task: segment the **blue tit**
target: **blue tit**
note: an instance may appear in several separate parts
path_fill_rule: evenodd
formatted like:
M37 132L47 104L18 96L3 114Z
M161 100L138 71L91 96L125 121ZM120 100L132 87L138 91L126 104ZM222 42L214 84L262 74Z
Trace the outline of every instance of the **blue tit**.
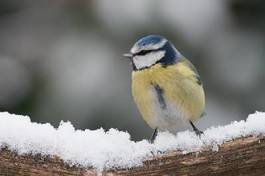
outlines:
M190 124L197 135L203 133L192 123L201 118L204 113L205 107L205 95L200 77L197 71L190 61L185 58L174 46L172 43L162 36L154 35L149 35L142 38L135 43L128 54L124 54L124 56L128 57L131 61L133 69L132 76L132 94L138 108L143 118L146 122L154 131L150 141L153 142L157 134L157 131L168 131L175 134L178 130L187 128Z

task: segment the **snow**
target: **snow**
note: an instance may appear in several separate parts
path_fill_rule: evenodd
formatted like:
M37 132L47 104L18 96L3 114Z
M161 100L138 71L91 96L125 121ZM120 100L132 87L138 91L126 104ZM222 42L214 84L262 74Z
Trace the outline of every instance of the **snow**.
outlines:
M58 129L47 123L43 124L31 122L30 118L27 116L16 115L5 112L0 112L0 148L5 147L20 154L35 154L39 153L43 155L57 155L67 163L71 165L78 165L86 167L92 166L99 171L110 168L129 168L135 166L141 166L144 161L159 153L171 150L176 150L180 151L184 154L191 152L200 152L201 150L210 148L218 153L219 145L227 141L240 137L251 135L265 135L265 113L259 112L249 115L246 121L233 122L228 125L208 128L200 138L190 131L186 131L180 132L175 135L165 132L159 133L153 145L146 140L135 142L130 140L130 136L127 132L123 132L112 128L108 132L103 129L91 130L76 130L70 122L61 122Z

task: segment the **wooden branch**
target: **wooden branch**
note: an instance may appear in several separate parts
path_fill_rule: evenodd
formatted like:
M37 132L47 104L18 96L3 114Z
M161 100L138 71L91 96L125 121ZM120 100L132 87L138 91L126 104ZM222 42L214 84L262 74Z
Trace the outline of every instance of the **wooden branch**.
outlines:
M173 151L163 154L145 162L143 167L139 167L125 170L115 170L103 171L103 175L166 175L205 176L213 175L220 176L260 176L265 175L265 137L254 137L250 136L225 143L219 147L219 151L215 152L210 150L205 150L200 153L192 153L184 155L177 151ZM29 175L33 176L60 175L65 175L69 176L76 175L92 176L97 174L96 170L91 168L84 168L76 166L72 167L65 164L62 160L57 157L45 157L38 155L24 155L22 156L10 151L6 147L0 151L0 175Z

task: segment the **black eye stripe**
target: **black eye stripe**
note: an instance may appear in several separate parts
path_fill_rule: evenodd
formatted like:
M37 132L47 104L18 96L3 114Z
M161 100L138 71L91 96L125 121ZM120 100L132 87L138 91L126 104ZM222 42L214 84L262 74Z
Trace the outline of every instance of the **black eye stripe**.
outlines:
M154 50L143 50L139 52L134 55L139 55L139 56L148 54L149 53L153 51Z
M136 56L141 56L145 55L154 51L158 51L162 49L158 49L154 50L142 50L139 52L134 54L134 56L138 55Z

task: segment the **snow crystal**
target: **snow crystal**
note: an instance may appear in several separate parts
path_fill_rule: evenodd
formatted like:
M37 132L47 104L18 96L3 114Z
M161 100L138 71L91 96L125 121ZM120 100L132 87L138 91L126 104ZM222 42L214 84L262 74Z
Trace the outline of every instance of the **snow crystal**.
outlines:
M265 135L265 113L259 112L249 115L246 121L232 122L231 124L224 126L212 127L204 131L204 134L199 138L194 132L188 131L179 132L175 135L165 132L159 133L153 145L146 140L135 142L130 140L130 135L126 132L119 131L111 128L108 132L103 129L91 130L76 130L70 122L61 122L58 128L55 128L49 124L41 124L32 122L28 116L23 116L11 114L3 111L0 115L0 148L7 146L10 150L15 151L19 154L30 154L57 155L67 163L71 165L80 165L86 167L93 167L100 171L104 169L113 168L129 168L135 166L141 166L144 161L161 152L165 152L171 150L180 150L183 154L191 152L198 152L205 148L210 148L218 153L219 145L225 142L239 137L251 135Z

